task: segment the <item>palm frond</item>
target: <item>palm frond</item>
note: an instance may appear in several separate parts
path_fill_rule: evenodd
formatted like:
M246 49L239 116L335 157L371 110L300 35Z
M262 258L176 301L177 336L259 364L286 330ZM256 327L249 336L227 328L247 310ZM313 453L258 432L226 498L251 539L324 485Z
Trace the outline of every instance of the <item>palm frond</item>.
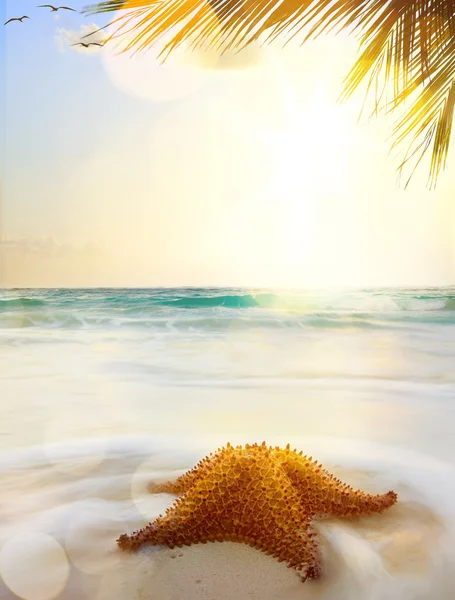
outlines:
M430 187L434 187L440 173L445 167L450 144L455 105L454 101L455 65L455 38L453 34L455 22L455 6L448 2L428 2L424 0L405 2L401 0L401 9L397 1L390 3L390 20L384 29L384 21L374 20L361 39L363 50L346 81L343 98L348 99L370 72L370 86L374 78L377 86L382 82L384 88L388 81L393 80L393 92L391 101L386 100L382 106L390 112L408 100L414 98L410 106L399 120L394 130L395 138L393 148L410 139L409 148L400 166L401 170L414 156L417 166L432 143L432 155L430 165L429 181ZM395 11L395 23L392 16ZM379 102L375 103L376 110Z
M85 12L97 13L112 12L120 10L126 10L130 11L139 8L145 8L149 9L150 6L157 3L157 1L147 0L108 0L99 3L93 7L89 7L96 10L91 11L86 10Z
M285 32L289 39L300 36L302 42L328 32L338 32L347 29L360 37L360 55L346 79L341 99L347 99L364 81L368 80L368 95L374 90L374 112L383 109L394 110L408 100L412 103L396 124L394 147L410 139L410 146L399 168L408 164L412 157L419 163L428 149L432 146L429 182L434 187L440 173L445 166L450 144L455 107L455 0L107 0L99 4L88 6L84 11L93 14L122 10L126 12L112 22L120 25L115 35L123 34L134 15L135 20L128 30L132 35L122 50L142 50L154 44L168 31L176 31L161 52L166 55L184 43L194 48L205 43L223 52L230 49L241 49L260 38L270 42Z

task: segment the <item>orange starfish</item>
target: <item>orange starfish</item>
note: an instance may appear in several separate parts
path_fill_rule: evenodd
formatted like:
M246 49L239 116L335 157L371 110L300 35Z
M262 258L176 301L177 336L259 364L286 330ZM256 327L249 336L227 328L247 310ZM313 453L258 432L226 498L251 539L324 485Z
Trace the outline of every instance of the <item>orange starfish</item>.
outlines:
M264 441L261 445L231 446L230 444L205 458L194 468L173 482L154 486L154 492L167 492L181 496L172 507L143 529L130 535L124 534L116 541L121 549L134 550L146 543L171 547L226 540L246 543L276 557L301 574L302 580L320 578L321 570L318 552L311 526L312 519L330 516L345 516L349 517L381 512L395 503L398 496L392 491L382 495L372 495L356 490L338 480L315 461L294 450L267 447Z

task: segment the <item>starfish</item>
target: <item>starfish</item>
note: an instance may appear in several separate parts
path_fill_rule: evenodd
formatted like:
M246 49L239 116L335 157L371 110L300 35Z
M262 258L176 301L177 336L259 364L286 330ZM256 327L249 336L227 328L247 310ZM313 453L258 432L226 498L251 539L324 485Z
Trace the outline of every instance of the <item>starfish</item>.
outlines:
M268 447L264 443L235 447L230 444L205 458L195 467L173 482L152 485L152 492L166 492L181 496L166 512L144 528L130 535L124 534L116 541L122 550L135 550L144 544L163 545L170 547L218 541L244 542L274 556L296 570L302 580L319 578L321 574L320 559L311 522L315 518L333 517L352 517L381 512L396 503L397 495L392 491L382 495L373 495L353 489L336 478L315 461L290 448L289 443L285 449Z

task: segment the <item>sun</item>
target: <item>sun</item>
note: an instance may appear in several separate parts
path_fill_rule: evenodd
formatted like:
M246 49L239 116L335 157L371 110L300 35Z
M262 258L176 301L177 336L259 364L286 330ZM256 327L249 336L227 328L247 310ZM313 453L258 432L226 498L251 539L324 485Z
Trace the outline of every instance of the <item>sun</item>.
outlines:
M261 119L244 117L243 129L246 135L256 138L272 154L274 167L269 184L257 201L256 209L259 213L265 210L273 212L276 244L275 253L277 260L283 264L283 280L293 285L301 281L299 273L305 272L305 282L317 285L328 281L336 283L346 277L344 260L348 265L352 249L349 232L357 225L351 211L350 189L352 174L352 153L356 140L352 125L346 117L341 107L332 101L323 84L309 90L304 97L298 95L293 85L292 75L287 72L286 65L279 55L270 53L269 72L280 91L278 102L276 97L270 103Z
M330 98L324 83L320 83L316 89L311 89L304 99L298 97L283 60L275 53L271 53L269 65L273 76L281 92L281 104L272 110L280 112L281 122L280 126L264 124L256 133L274 152L277 168L275 187L284 195L300 196L304 193L317 193L321 186L321 179L326 183L331 182L338 191L346 186L349 169L349 149L352 132L340 106L334 105Z
M302 86L304 70L301 61L293 65L289 56L275 48L261 49L259 59L246 69L212 69L180 64L176 55L176 63L161 67L152 55L139 60L148 61L147 77L138 78L133 66L138 57L115 57L115 70L121 67L131 80L123 79L122 84L138 94L137 82L141 80L141 92L153 101L168 101L171 87L176 83L175 93L193 96L169 104L153 125L151 141L151 175L149 193L154 197L167 198L163 208L173 206L172 212L183 217L173 221L173 236L181 241L189 235L184 216L190 203L194 212L198 210L207 225L205 242L197 251L192 240L193 253L205 254L209 242L212 256L219 251L219 261L237 277L252 268L258 281L276 280L277 285L293 286L351 282L358 248L356 201L352 192L354 155L358 151L356 125L328 88L323 76ZM172 76L180 70L187 72L188 79ZM230 256L233 268L224 263L226 254ZM159 86L159 73L167 87ZM196 90L202 80L206 80L203 89ZM189 61L193 56L182 54Z

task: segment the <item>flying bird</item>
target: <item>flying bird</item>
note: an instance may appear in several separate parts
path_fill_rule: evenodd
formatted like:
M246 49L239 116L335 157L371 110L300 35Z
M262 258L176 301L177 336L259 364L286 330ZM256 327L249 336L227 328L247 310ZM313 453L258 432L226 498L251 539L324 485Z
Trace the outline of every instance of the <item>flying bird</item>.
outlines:
M82 46L86 48L93 45L101 47L105 46L104 45L104 44L92 42L90 43L78 42L80 43L72 44L70 45L73 46L78 46L78 45Z
M14 21L18 21L22 23L23 19L29 19L31 18L25 15L19 18L12 18L10 19L6 22L3 24L5 25L9 23Z
M61 9L69 10L72 11L77 12L75 9L65 6L54 7L53 5L39 5L36 7L49 7L51 10L51 12L55 12Z

